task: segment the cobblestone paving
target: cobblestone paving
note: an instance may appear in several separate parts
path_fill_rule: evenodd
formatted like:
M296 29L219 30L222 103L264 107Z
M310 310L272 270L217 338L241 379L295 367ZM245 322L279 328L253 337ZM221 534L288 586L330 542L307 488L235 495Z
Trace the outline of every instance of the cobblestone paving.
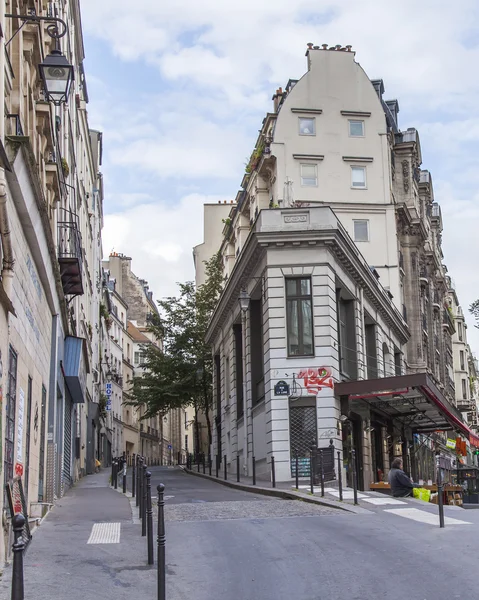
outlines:
M199 521L241 519L249 518L254 519L279 518L299 516L317 516L342 514L342 512L328 507L318 506L294 500L283 500L274 499L270 500L252 502L244 501L212 502L165 505L165 521Z

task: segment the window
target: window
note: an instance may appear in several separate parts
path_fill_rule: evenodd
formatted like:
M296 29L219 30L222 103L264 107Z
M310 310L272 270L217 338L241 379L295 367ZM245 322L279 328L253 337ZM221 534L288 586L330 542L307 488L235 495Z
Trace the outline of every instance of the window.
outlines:
M461 381L462 385L462 395L464 400L468 399L467 398L467 384L466 379L462 379Z
M369 220L354 220L354 242L369 242Z
M461 350L460 353L460 367L463 372L465 369L465 360L464 351Z
M243 351L242 328L241 324L235 324L233 327L234 340L235 356L235 376L236 392L237 414L237 419L243 416L244 411L243 402ZM221 439L220 435L217 439Z
M13 469L14 463L14 448L16 425L16 404L17 370L17 354L10 345L9 351L7 385L6 410L5 433L4 476L4 493L6 494L7 483L13 478L14 473ZM4 500L4 506L7 506L7 500L5 495Z
M307 118L299 117L299 135L310 135L315 136L315 118Z
M288 356L313 356L313 332L312 311L311 280L308 278L296 278L294 279L286 279L287 321L288 343Z
M351 188L357 188L362 189L366 188L366 168L362 167L352 166L351 169Z
M355 317L355 312L354 301L351 299L342 298L342 289L337 289L337 316L338 324L339 352L340 370L343 377L349 379L353 380L357 378L357 357L356 348Z
M311 164L301 164L301 186L317 186L317 165Z
M462 324L460 321L458 324L458 337L460 341L463 341L463 331Z
M349 120L349 136L352 137L364 137L364 121L360 120Z

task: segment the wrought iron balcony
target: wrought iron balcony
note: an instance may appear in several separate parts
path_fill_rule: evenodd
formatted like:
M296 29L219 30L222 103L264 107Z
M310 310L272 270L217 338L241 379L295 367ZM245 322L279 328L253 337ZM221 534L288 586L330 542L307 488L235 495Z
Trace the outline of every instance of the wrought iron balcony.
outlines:
M82 272L82 250L81 235L77 215L73 212L66 209L60 209L58 225L58 259L59 263L63 289L65 295L81 295L84 293Z

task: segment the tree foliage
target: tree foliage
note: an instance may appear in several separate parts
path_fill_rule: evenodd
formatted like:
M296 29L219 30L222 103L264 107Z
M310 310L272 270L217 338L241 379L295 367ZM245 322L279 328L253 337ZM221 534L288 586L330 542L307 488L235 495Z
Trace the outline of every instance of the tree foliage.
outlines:
M160 309L160 316L154 316L149 328L151 336L158 342L143 345L142 374L133 378L129 404L145 407L143 418L159 415L163 416L171 409L194 405L196 410L202 410L206 415L209 439L211 444L211 425L209 416L212 400L212 372L213 366L210 348L205 342L205 336L208 324L219 297L223 285L222 262L219 252L206 262L206 283L196 289L194 282L179 283L179 295L166 298L158 302Z
M471 304L469 308L469 312L473 315L476 321L475 327L479 329L479 300L476 300Z

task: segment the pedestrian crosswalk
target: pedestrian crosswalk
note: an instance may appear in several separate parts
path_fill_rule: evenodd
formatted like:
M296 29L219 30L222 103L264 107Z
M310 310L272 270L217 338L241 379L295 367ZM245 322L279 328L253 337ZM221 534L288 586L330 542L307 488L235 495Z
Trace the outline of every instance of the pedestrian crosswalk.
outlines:
M121 523L105 523L96 523L94 524L89 538L86 544L113 544L120 543L120 537Z
M375 492L357 492L357 497L360 503L376 507L386 513L429 525L438 526L438 515L434 510L431 505L425 505L431 510L423 510L410 505L416 501L409 499L401 499L388 496ZM460 519L445 516L445 525L471 525L471 522ZM326 498L335 499L339 499L340 495L338 488L325 487L324 491ZM354 499L354 491L348 488L342 490L342 499L345 501L350 501ZM310 486L306 485L300 485L298 489L301 491L310 491ZM321 488L314 486L314 494L321 494Z

